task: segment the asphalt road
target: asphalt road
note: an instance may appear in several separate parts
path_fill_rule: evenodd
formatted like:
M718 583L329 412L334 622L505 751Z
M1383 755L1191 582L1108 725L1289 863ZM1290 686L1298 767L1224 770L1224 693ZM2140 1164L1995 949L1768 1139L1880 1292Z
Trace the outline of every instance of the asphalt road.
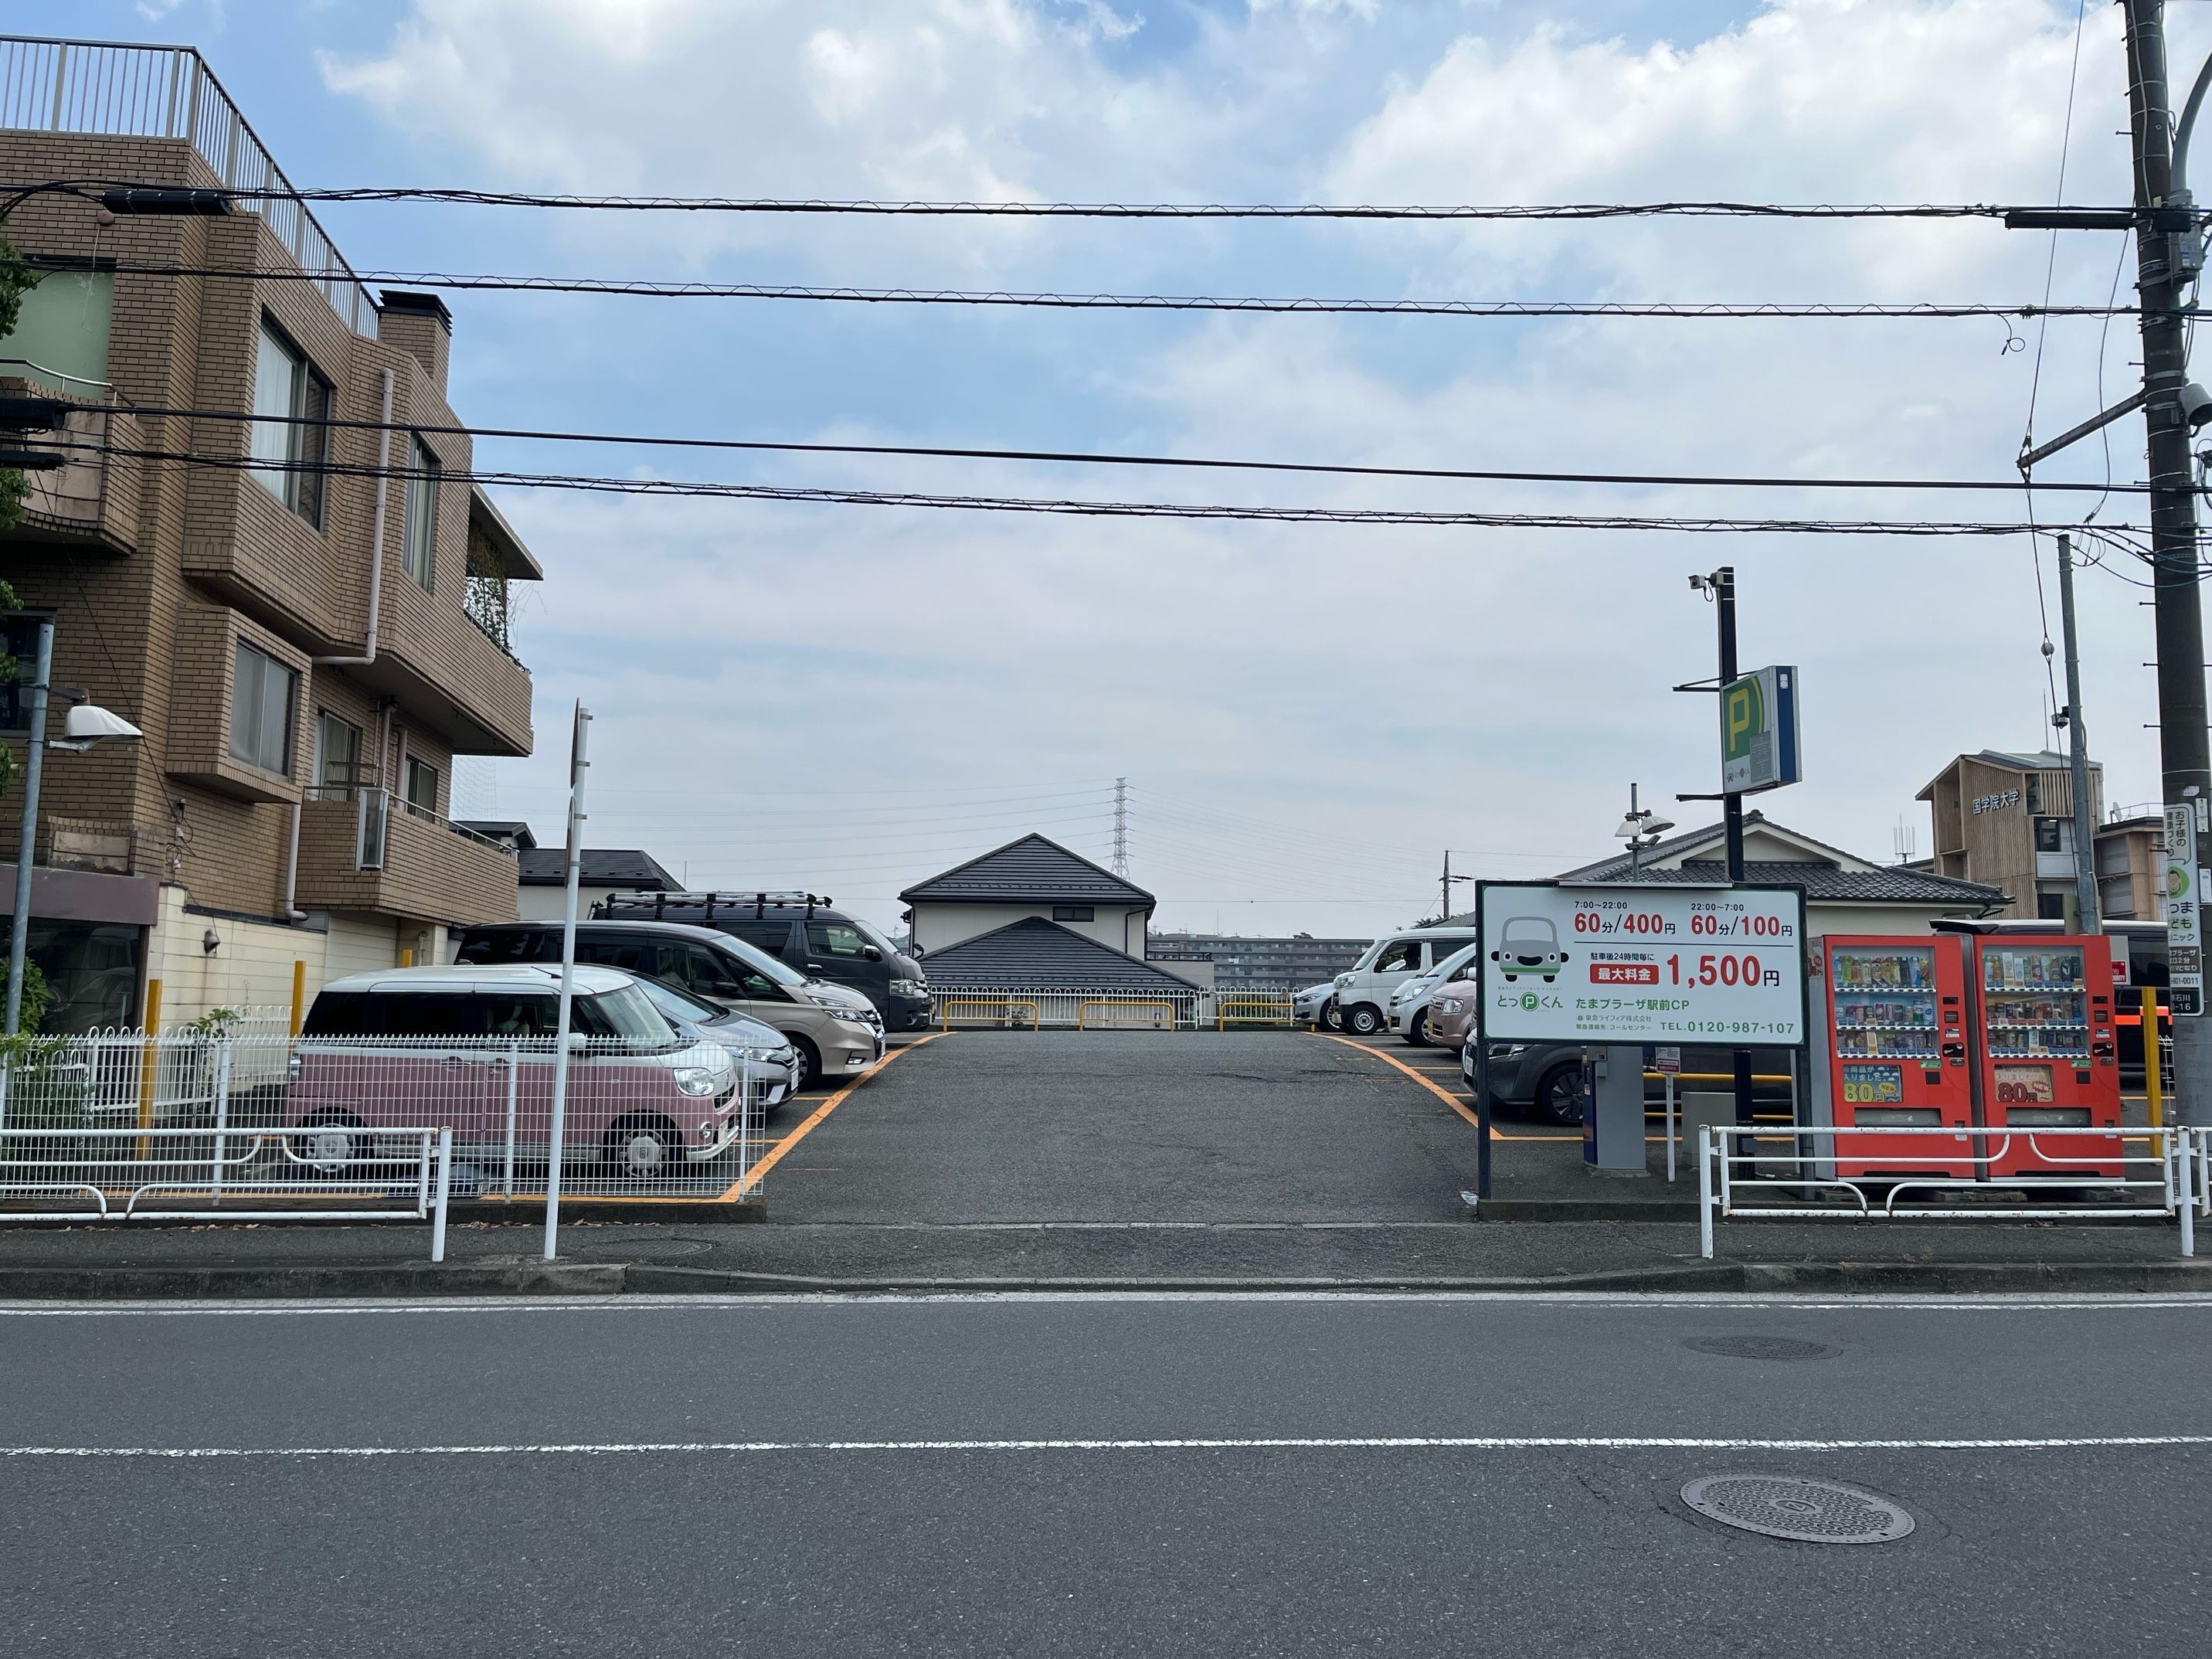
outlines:
M2211 1462L2212 1303L1774 1302L1583 1298L1105 1298L0 1310L0 1577L12 1654L2051 1654L2206 1650L2209 1607L2198 1528ZM1690 1513L1677 1493L1695 1475L1751 1469L1836 1479L1890 1495L1917 1520L1911 1537L1863 1548L1793 1544L1731 1531ZM1805 1361L1741 1360L1688 1350L1689 1337L1795 1336L1834 1350ZM2115 1437L2177 1436L2193 1443L2122 1446Z
M1474 1184L1475 1132L1448 1103L1402 1073L1346 1046L1305 1033L1053 1033L958 1032L903 1054L794 1146L765 1177L771 1212L778 1222L841 1223L1449 1221L1462 1215L1461 1191Z

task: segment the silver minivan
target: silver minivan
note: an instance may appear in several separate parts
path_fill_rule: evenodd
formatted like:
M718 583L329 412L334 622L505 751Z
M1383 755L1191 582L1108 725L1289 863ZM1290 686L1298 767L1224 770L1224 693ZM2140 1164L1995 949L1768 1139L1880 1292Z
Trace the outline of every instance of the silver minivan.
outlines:
M1386 1030L1388 1007L1393 990L1407 977L1434 969L1447 958L1479 939L1473 926L1436 926L1393 933L1374 941L1352 968L1336 976L1336 997L1340 1028L1355 1035L1371 1036Z

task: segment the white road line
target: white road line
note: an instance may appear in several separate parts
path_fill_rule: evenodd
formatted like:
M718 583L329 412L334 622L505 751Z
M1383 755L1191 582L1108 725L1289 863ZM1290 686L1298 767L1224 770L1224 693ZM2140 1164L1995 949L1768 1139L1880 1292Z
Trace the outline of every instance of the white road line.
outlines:
M296 1302L177 1299L149 1302L0 1304L0 1318L60 1319L161 1316L351 1316L408 1314L621 1312L633 1314L693 1311L707 1309L951 1304L1271 1304L1522 1305L1609 1310L1636 1308L1789 1311L1879 1310L2007 1312L2212 1310L2212 1294L2084 1293L2075 1296L2028 1292L2019 1296L1881 1293L1855 1296L1826 1292L1711 1292L1388 1291L1342 1290L1282 1291L771 1291L686 1295L513 1296Z
M0 1446L0 1459L263 1460L519 1456L602 1456L706 1454L1072 1452L1269 1450L1678 1450L1815 1452L2168 1449L2212 1446L2212 1434L2203 1435L1961 1438L1815 1438L1718 1437L1369 1437L979 1439L872 1441L764 1441L714 1443L593 1443L325 1447L201 1447Z

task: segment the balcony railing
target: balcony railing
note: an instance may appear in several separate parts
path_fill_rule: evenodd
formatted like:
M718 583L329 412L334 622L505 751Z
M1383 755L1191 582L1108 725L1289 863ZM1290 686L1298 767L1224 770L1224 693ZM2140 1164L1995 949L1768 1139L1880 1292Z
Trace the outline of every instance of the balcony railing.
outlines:
M136 418L106 385L82 381L21 360L0 359L0 396L46 398L57 395L76 402L59 432L26 434L32 447L57 448L67 459L57 469L27 471L21 528L33 535L128 550L137 538L141 461L131 453L140 447L141 432Z
M242 191L289 191L293 186L195 49L24 36L0 36L0 127L18 130L188 140L228 188ZM378 307L320 226L296 199L264 199L255 205L268 226L356 333L374 337Z

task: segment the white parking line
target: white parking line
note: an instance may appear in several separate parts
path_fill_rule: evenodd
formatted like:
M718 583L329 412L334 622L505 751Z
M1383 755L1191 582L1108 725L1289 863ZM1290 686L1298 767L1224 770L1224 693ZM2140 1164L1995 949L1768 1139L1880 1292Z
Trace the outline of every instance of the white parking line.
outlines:
M1583 1291L1364 1291L1346 1290L1223 1291L778 1291L684 1295L532 1296L288 1301L173 1300L96 1304L0 1303L0 1318L358 1316L426 1314L665 1313L726 1308L973 1304L1297 1303L1300 1304L1524 1305L1592 1310L1687 1308L1746 1312L1884 1310L2005 1312L2212 1310L2212 1294L1949 1295L1938 1292L1878 1294Z
M521 1456L603 1456L715 1454L1086 1452L1270 1450L1675 1450L1817 1452L2171 1449L2212 1446L2212 1434L2178 1436L1882 1438L1555 1436L1541 1437L1364 1437L984 1439L690 1443L592 1443L325 1447L199 1447L0 1446L0 1459L261 1460Z

